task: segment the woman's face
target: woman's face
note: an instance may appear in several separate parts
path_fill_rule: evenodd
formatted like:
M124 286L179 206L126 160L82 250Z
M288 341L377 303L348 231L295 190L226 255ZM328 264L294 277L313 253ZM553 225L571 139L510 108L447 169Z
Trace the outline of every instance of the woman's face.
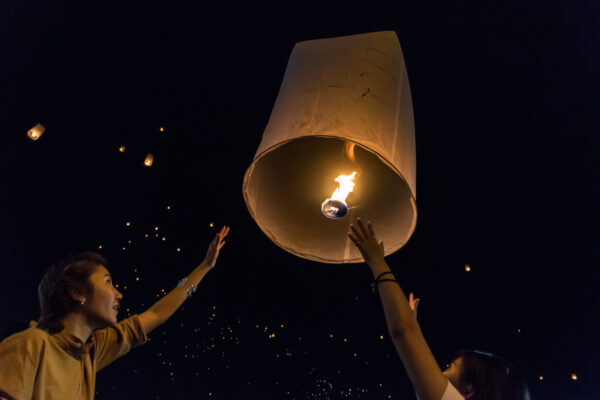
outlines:
M87 296L84 303L83 310L88 318L99 328L110 326L116 323L119 306L119 304L123 297L121 293L113 286L112 278L105 266L99 265L89 279L92 287L91 295Z
M459 357L453 361L450 365L443 373L448 379L452 384L453 386L457 387L459 386L461 371L462 373L462 357Z

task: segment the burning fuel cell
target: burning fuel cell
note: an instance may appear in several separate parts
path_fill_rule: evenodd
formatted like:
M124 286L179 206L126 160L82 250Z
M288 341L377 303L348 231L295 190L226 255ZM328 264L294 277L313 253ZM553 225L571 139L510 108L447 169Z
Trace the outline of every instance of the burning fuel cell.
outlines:
M413 114L409 83L400 44L394 31L371 33L297 43L291 53L281 87L257 152L244 177L243 194L249 212L261 230L276 244L288 252L311 260L328 263L354 263L364 261L360 253L346 236L354 217L372 221L380 240L384 240L386 256L400 248L411 238L416 222L416 159Z
M325 200L321 206L322 213L328 218L337 219L343 218L347 214L348 206L346 202L346 198L353 189L355 185L355 179L357 172L355 171L348 175L340 174L335 180L339 185L330 198Z

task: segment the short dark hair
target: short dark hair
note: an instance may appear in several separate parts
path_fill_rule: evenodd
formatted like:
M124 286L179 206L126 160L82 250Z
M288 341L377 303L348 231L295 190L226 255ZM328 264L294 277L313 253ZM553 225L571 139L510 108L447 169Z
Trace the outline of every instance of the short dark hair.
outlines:
M474 392L470 400L530 400L529 392L525 381L513 365L499 356L489 353L476 350L466 350L460 352L459 356L462 360L462 369L460 375L460 379L459 386L472 385Z
M89 293L92 288L89 279L99 265L106 265L106 260L100 254L93 252L84 252L68 256L59 262L52 265L45 273L38 286L38 295L40 306L40 317L38 321L38 327L52 333L60 332L64 327L62 320L66 315L77 310L80 304L70 295L70 289L74 288L84 293Z

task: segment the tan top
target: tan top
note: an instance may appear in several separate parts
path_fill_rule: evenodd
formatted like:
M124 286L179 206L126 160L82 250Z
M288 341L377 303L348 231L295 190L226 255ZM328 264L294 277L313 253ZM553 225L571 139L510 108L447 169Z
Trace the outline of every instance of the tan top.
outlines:
M113 361L127 353L130 349L146 342L147 338L141 326L137 314L118 323L114 326L95 331L87 342L83 343L79 338L64 332L53 334L34 326L10 336L0 343L0 398L19 400L31 399L38 400L90 400L94 398L96 372L105 367Z

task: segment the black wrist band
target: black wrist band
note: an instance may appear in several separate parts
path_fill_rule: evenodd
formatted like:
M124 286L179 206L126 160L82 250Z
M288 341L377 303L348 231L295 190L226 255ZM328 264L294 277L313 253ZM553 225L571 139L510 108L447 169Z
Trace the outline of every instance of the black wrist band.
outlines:
M389 274L393 274L393 272L391 271L386 271L381 273L375 278L374 282L378 282L383 275Z

